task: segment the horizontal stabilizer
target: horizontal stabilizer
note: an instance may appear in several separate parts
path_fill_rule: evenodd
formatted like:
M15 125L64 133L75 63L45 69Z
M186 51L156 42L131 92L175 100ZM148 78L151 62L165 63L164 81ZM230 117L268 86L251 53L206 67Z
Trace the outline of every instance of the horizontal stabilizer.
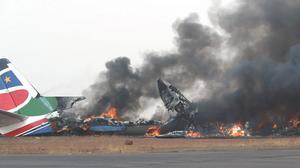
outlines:
M56 98L58 101L58 110L64 110L72 108L75 103L76 105L76 103L85 99L85 97L56 97Z
M0 110L0 127L3 127L18 123L23 121L27 118L26 117L13 113Z

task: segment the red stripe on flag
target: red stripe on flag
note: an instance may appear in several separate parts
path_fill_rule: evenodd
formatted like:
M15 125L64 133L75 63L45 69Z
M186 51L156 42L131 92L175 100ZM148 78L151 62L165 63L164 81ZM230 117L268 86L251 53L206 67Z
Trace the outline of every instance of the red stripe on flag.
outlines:
M12 137L22 134L20 133L25 133L27 131L32 129L33 128L43 124L44 123L48 122L49 121L45 118L40 120L39 120L29 124L17 129L3 135L10 137Z
M13 109L20 105L26 101L29 95L29 92L26 90L18 90L7 93L0 94L0 109L6 111L12 110Z
M16 106L13 101L10 95L11 94L5 93L4 94L0 94L0 109L6 111L10 110L14 108L16 108Z
M20 105L26 101L29 95L29 92L26 90L16 90L18 91L10 92L10 94L16 106L19 106Z

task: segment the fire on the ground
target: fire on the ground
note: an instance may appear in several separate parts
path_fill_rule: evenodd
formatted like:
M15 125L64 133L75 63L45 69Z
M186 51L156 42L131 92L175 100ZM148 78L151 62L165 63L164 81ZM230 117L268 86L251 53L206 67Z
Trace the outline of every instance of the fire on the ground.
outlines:
M101 133L112 133L125 134L144 135L148 137L158 137L162 138L167 137L186 137L190 138L211 137L242 137L268 135L283 136L300 135L300 115L287 118L273 117L275 116L267 117L260 121L240 121L223 123L217 122L212 122L196 123L194 117L197 110L193 108L192 103L175 87L169 83L160 79L158 81L158 87L161 98L167 110L177 113L175 117L171 117L167 122L163 122L152 120L147 121L147 120L140 119L134 122L123 120L118 114L118 109L113 106L108 106L107 110L101 114L88 116L76 119L72 118L56 118L51 120L53 129L57 130L57 134L72 134L81 135Z

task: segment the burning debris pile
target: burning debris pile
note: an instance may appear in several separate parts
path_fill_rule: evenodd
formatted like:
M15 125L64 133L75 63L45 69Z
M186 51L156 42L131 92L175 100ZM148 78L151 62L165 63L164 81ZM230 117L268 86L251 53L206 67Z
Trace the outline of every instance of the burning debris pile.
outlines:
M192 128L203 136L213 135L218 136L297 135L299 131L300 101L300 43L300 22L297 18L300 14L300 3L293 0L241 0L235 9L225 9L215 4L210 15L212 27L201 24L197 15L193 14L186 18L175 22L173 27L176 33L175 41L176 49L170 52L160 53L153 52L146 55L144 63L138 68L132 68L128 57L120 57L106 63L107 70L99 75L99 79L83 94L89 99L88 103L79 110L85 114L101 114L105 112L108 107L114 107L119 110L120 118L135 119L139 117L140 112L145 110L145 100L157 100L160 96L168 110L176 112L176 116L160 126L149 129L148 135L155 136L175 131L185 131ZM161 80L158 85L160 91L158 95L154 81L161 78L174 83L180 88L187 92L192 92L195 98L193 103L186 99L180 91L171 85ZM90 123L94 120L93 116L90 121L85 124L91 127ZM118 124L111 120L107 124ZM204 86L198 88L199 83Z
M245 137L261 135L271 135L275 136L292 135L300 135L300 117L295 117L288 120L284 120L280 123L275 121L269 122L266 120L257 124L249 121L243 122L231 123L211 122L207 122L199 123L196 116L197 112L197 108L193 108L193 104L175 87L168 82L158 79L158 88L161 98L164 103L166 108L170 111L176 112L176 116L171 118L165 123L159 126L150 127L147 132L146 136L162 138L172 138L187 137L191 138L210 137ZM266 125L270 124L269 127ZM269 131L271 132L264 132Z
M257 122L257 123L249 121L240 121L235 123L215 122L199 122L197 115L198 113L198 108L190 101L174 86L163 80L159 79L157 83L159 94L167 110L177 113L166 122L155 121L153 120L148 121L140 119L135 122L125 121L119 117L117 108L113 106L108 106L107 110L101 114L95 115L95 114L76 119L72 118L64 118L60 117L51 119L52 126L56 131L57 134L65 134L88 135L100 133L112 133L138 135L144 135L148 137L167 138L190 138L213 137L245 137L261 135L271 135L275 136L290 135L300 135L300 115L286 120L282 119L281 122L274 120L270 120L270 118Z
M145 135L146 136L151 137L155 137L160 135L160 127L158 126L152 126L154 127L150 127L147 131Z
M237 124L233 124L233 126L231 127L226 127L222 125L223 126L218 127L219 129L219 131L218 131L221 135L226 136L239 137L250 136L249 132L244 127L239 123Z
M162 124L158 121L152 120L147 121L141 119L134 122L128 121L123 120L119 117L117 108L113 107L109 107L107 111L101 114L82 117L78 117L76 120L74 117L61 117L51 118L50 120L52 127L55 131L55 134L62 135L86 135L103 134L107 133L112 134L140 135L143 135L150 126Z

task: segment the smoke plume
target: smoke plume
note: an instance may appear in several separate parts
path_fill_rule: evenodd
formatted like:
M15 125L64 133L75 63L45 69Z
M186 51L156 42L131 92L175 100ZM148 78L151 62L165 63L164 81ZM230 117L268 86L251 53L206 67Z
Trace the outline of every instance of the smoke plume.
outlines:
M136 117L138 111L143 108L140 99L145 98L159 98L156 86L156 79L162 78L172 83L181 90L188 90L198 81L203 81L209 93L205 98L193 102L198 108L197 121L217 121L230 122L239 120L243 121L278 115L286 117L292 116L299 112L300 106L300 63L300 45L295 44L300 38L300 3L294 0L242 0L235 10L224 9L215 5L211 10L210 16L214 26L223 30L225 34L221 34L213 28L201 24L196 13L182 20L177 20L172 27L176 33L175 39L176 51L162 54L154 52L145 55L143 66L135 69L131 66L129 57L121 57L106 63L107 70L99 75L99 80L84 93L91 98L86 108L88 112L102 113L109 105L117 107L123 116ZM235 55L229 60L223 59L228 57L223 50L229 51ZM202 95L202 90L193 90L193 94Z

